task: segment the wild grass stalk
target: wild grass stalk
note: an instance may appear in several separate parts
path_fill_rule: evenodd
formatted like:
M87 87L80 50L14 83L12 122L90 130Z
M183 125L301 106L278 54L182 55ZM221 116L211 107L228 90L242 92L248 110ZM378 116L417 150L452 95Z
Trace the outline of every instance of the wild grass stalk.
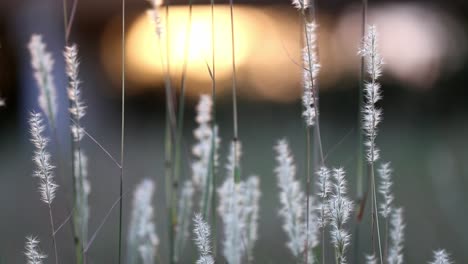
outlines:
M360 238L360 229L362 218L364 214L368 193L363 191L369 189L365 187L367 183L365 180L364 159L363 138L364 136L362 131L363 127L361 113L359 110L357 113L358 127L357 138L358 146L357 144L356 174L356 200L358 207L356 214L356 223L354 231L354 262L358 264L360 244L359 236ZM362 109L363 105L363 94L365 81L365 61L364 57L361 57L360 64L360 71L358 99L358 109ZM367 4L368 0L362 0L361 7L361 35L360 39L364 39L366 34L367 16Z
M207 222L203 220L202 214L196 214L194 218L193 217L194 227L193 232L195 237L194 238L199 254L199 256L196 262L198 264L214 264L215 262L214 257L213 259L210 238L211 235L210 228Z
M125 149L124 150L125 143L125 62L126 62L125 58L126 52L125 54L126 45L125 41L126 37L125 32L126 0L121 0L122 22L122 32L121 30L122 36L121 43L122 47L121 54L121 101L121 125L120 160L120 174L119 195L121 199L119 201L119 224L118 247L118 263L121 264L122 246L122 229L123 207L123 195L124 173L124 157Z
M39 245L39 241L36 237L30 236L26 237L25 253L24 253L27 259L27 264L42 264L44 259L48 258L45 254L41 253L41 252L38 245Z
M232 66L232 93L233 115L233 139L234 157L237 157L239 155L238 144L239 140L238 129L238 115L237 92L237 71L236 66L235 43L235 38L234 15L234 4L233 0L229 0L230 15L231 35L231 44ZM234 168L232 172L234 181L238 184L241 180L240 175L240 168L238 162L234 163Z
M48 207L51 234L55 258L55 263L58 264L58 255L54 219L52 209L52 203L56 195L56 191L58 187L54 180L54 175L53 171L54 167L51 163L51 156L47 151L48 139L41 134L44 132L45 127L43 124L43 119L41 114L32 112L29 121L31 137L31 141L35 148L33 160L37 167L33 174L34 177L38 177L40 181L39 188L41 199Z
M144 264L153 264L155 260L159 243L159 239L156 232L156 226L154 222L154 208L152 204L154 191L155 191L155 185L153 181L149 179L144 179L136 188L134 193L131 216L128 234L128 247L127 264L135 264L139 263Z
M376 193L376 184L374 168L374 164L379 158L379 150L376 146L375 141L377 134L377 125L381 122L382 114L382 110L376 106L376 103L381 100L381 88L377 80L381 75L383 61L378 51L377 32L375 26L369 26L368 31L363 41L362 47L359 53L365 58L367 72L370 78L369 82L365 84L364 95L365 99L364 106L362 110L363 114L363 128L366 138L364 145L367 147L366 158L370 167L371 189L372 215L372 231L376 228L377 232L378 248L379 252L380 262L383 263L383 259L378 212ZM373 231L371 237L373 238Z
M214 0L210 0L211 22L211 45L212 61L211 68L212 90L211 94L212 98L212 134L215 135L212 139L212 149L214 150L218 148L215 138L217 137L216 126L216 66L215 33L215 16L214 12L215 2ZM211 195L211 224L213 228L213 240L212 238L213 245L212 249L213 253L213 257L216 261L217 237L217 228L216 207L217 209L216 200L216 195ZM215 190L217 182L216 180L217 178L215 159L215 152L212 150L210 163L211 177L211 191Z

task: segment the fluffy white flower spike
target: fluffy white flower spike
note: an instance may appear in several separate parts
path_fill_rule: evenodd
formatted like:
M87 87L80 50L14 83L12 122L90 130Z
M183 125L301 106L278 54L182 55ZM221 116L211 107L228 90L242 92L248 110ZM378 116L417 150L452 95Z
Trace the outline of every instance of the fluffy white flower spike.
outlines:
M154 263L154 260L159 242L154 221L154 209L152 205L152 199L155 187L153 181L145 178L137 187L134 194L128 239L128 263L137 263L150 264ZM140 262L136 261L139 259Z
M296 167L287 142L286 140L280 140L275 147L277 154L276 158L277 164L275 171L277 177L278 183L281 207L279 213L283 220L283 229L288 236L287 246L295 257L299 256L303 250L304 244L303 236L304 226L303 220L305 217L304 212L305 196L302 190L299 182L296 178Z
M376 259L375 255L366 255L366 264L375 264L379 263L377 261L377 257Z
M304 10L308 8L310 4L310 0L292 0L292 5L299 10Z
M185 243L189 235L189 231L190 219L192 218L193 200L194 188L191 180L186 180L183 185L180 196L178 204L178 210L176 232L175 253L174 258L177 263L179 261L179 257L184 249Z
M303 55L303 80L304 86L302 100L304 108L303 115L307 126L312 126L315 122L316 117L317 119L318 110L316 107L316 98L315 91L316 79L318 75L320 67L318 62L318 58L316 52L316 31L317 25L313 22L305 24L306 36L305 35L306 42L305 46L302 51Z
M366 66L370 79L365 85L364 91L365 103L362 111L363 113L363 129L367 138L365 144L367 148L367 152L366 156L369 163L375 162L379 157L379 151L375 144L375 139L377 135L377 128L382 119L382 110L376 106L376 103L382 99L380 85L377 81L381 74L383 61L378 51L378 44L376 26L369 26L367 33L363 41L363 46L359 53L365 58Z
M443 249L438 250L434 251L434 259L431 263L430 261L429 264L453 264L453 263L450 259L449 254Z
M200 100L197 106L197 111L196 122L198 123L198 127L194 131L194 136L197 142L192 148L192 152L195 157L195 159L192 165L192 179L195 188L201 190L205 189L206 181L210 164L209 165L212 152L213 131L211 125L212 118L211 114L212 108L212 100L210 95L201 95ZM220 139L215 134L215 163L217 158L217 151Z
M403 219L403 210L400 208L395 208L391 216L390 226L390 244L388 256L388 264L403 264L404 233L405 225Z
M160 38L162 36L163 28L161 20L161 17L159 13L159 9L160 3L163 1L155 0L147 0L147 2L149 2L152 8L147 11L148 16L151 20L155 28L155 31L158 38Z
M379 188L379 192L380 192L383 198L383 202L380 206L380 211L381 215L385 218L388 218L389 215L392 210L392 203L394 199L394 197L391 191L391 188L393 184L391 175L392 171L391 166L390 168L390 163L386 163L382 164L379 170L378 170L381 181Z
M42 134L44 130L43 119L41 114L32 112L30 115L29 124L30 125L31 141L35 148L33 159L34 163L36 164L36 168L32 176L38 177L40 180L39 190L41 195L41 200L47 204L51 205L55 197L56 190L58 186L54 181L54 175L53 171L54 167L51 163L50 158L51 157L47 150L48 139L43 136Z
M228 156L228 161L226 166L227 170L227 177L223 184L218 190L219 204L218 211L223 221L224 227L225 237L223 242L224 246L223 253L228 263L233 264L241 264L243 257L247 252L248 258L252 258L251 253L258 235L257 232L259 204L258 206L260 194L258 177L252 176L245 180L235 184L233 177L233 172L236 160L238 162L240 158L240 142L238 142L238 148L237 157L234 157L234 143L231 144L230 152Z
M36 237L28 236L26 238L25 253L24 253L27 259L27 264L42 264L43 262L42 260L47 258L47 256L41 253L38 244L39 246L39 241Z
M57 103L56 88L54 83L54 79L52 74L54 63L51 53L46 51L46 46L43 42L42 35L33 34L28 45L31 56L31 64L34 71L34 77L39 88L39 106L46 115L50 123L54 125L57 111Z
M194 222L194 228L193 230L195 243L199 252L199 257L196 263L199 264L214 264L214 260L211 254L210 238L210 234L211 234L209 225L205 222L200 214L196 214L193 220Z
M69 83L67 91L68 93L68 97L71 103L69 110L72 118L74 122L71 126L71 129L74 141L80 141L84 135L82 127L80 126L80 122L81 118L85 115L86 111L86 107L81 98L80 80L78 76L79 72L79 68L78 49L76 45L74 45L65 47L64 55L66 64L66 73L69 79Z
M350 241L350 234L344 227L344 225L348 220L350 216L353 205L351 201L346 197L347 189L344 170L341 168L337 169L333 169L333 180L334 178L333 191L330 200L330 204L331 234L331 238L337 256L338 264L347 264L345 255L346 249L349 245Z

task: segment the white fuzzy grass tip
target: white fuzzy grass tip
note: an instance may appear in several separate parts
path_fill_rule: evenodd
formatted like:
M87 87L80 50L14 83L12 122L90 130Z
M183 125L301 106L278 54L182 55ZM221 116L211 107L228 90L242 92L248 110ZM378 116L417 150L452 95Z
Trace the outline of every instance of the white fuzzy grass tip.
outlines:
M148 16L153 24L157 37L159 38L162 36L163 30L160 13L159 10L159 6L161 5L162 1L158 0L147 0L147 2L151 5L151 9L148 9L147 12Z
M363 129L366 136L365 146L367 147L366 157L369 163L375 162L379 157L379 150L375 144L375 139L377 135L377 128L382 119L382 110L376 106L377 102L381 100L382 97L381 92L381 87L377 80L381 76L383 61L378 51L378 38L377 31L375 26L369 26L360 51L359 54L364 57L366 65L366 69L370 79L365 85L364 90L365 103L362 111L363 113Z
M310 4L310 0L292 0L292 5L299 10L303 10L302 11L308 8Z
M343 264L347 263L346 258L346 249L349 245L351 236L344 226L348 220L352 211L353 203L346 197L347 191L347 185L345 177L345 171L341 168L333 169L333 177L334 181L332 194L330 198L330 208L331 230L330 232L332 244L334 245L338 264Z
M304 119L307 126L313 126L318 114L318 110L316 106L316 79L318 75L320 67L316 51L316 37L317 39L316 31L317 25L313 22L305 24L305 36L306 42L302 52L303 58L303 79L304 87L303 91L302 102L304 107L303 114Z
M434 250L434 260L428 263L431 264L453 264L453 263L450 259L449 255L444 249Z
M388 264L399 264L403 263L404 233L405 226L403 218L403 209L397 208L392 211L390 222L390 244L388 256Z
M155 187L153 181L145 178L137 187L134 194L130 224L128 239L128 263L136 263L137 259L140 259L140 262L144 264L153 264L155 258L159 241L156 231L156 227L154 221L154 209L152 205L152 200Z
M275 147L277 154L276 158L277 164L275 171L277 178L280 191L279 195L281 207L279 214L283 219L283 228L288 237L287 247L289 248L294 256L299 256L303 249L304 242L303 238L304 234L304 227L303 222L305 217L304 212L305 196L301 189L300 183L296 178L296 167L287 142L285 139L279 141Z
M43 119L41 114L32 112L30 115L29 123L30 127L31 141L35 148L33 158L34 163L36 164L36 168L33 174L34 177L38 177L40 180L39 189L41 196L41 200L47 204L51 205L55 197L56 191L58 185L54 181L54 175L53 171L54 167L51 163L51 156L47 151L48 139L43 136L42 134L44 131Z
M195 243L199 252L199 257L196 263L199 264L214 264L214 260L211 254L210 238L210 234L211 234L209 225L205 222L200 214L196 214L193 219L194 223L194 228L193 230Z
M50 123L54 125L57 112L57 103L56 88L54 83L54 79L52 74L54 63L51 53L46 51L46 46L42 39L42 35L33 34L28 45L31 56L31 64L34 71L34 77L39 88L39 99L38 97L39 106L46 115Z
M227 170L227 174L226 179L223 184L218 190L219 204L218 211L223 221L225 236L223 243L223 254L229 264L237 264L242 263L243 256L247 253L249 258L252 257L251 253L258 236L257 232L259 204L258 206L260 194L258 177L252 176L246 180L235 183L232 176L236 160L240 160L240 142L238 142L238 147L237 158L234 157L234 143L231 144L230 152L228 156L228 161L226 166Z
M382 164L378 171L381 182L380 181L379 191L381 194L383 198L383 200L380 206L380 213L384 218L388 218L388 217L392 210L392 205L394 198L394 197L391 191L391 188L393 184L392 181L392 170L390 164L391 163L385 163L383 164Z
M183 185L180 196L178 206L178 210L176 232L176 236L174 260L178 262L180 254L184 250L185 242L189 235L189 228L190 220L192 217L193 202L193 198L194 190L192 182L190 180L186 180Z
M66 73L68 77L69 81L67 92L68 92L68 97L71 103L69 111L74 122L71 124L71 128L72 134L74 141L80 141L84 134L82 127L80 125L80 121L82 117L86 114L86 107L82 100L81 95L81 91L80 86L81 82L78 77L79 73L79 67L80 63L78 57L78 49L75 44L70 46L65 47L64 55L65 59L66 67Z
M35 237L31 236L27 236L26 239L25 250L24 254L25 254L27 260L27 264L42 264L44 259L48 258L47 257L47 256L40 252L39 246L38 246L40 241Z
M192 164L192 179L195 188L201 190L205 189L206 181L209 169L213 142L213 130L211 124L212 118L211 114L213 102L210 95L201 95L199 102L196 108L197 112L196 120L198 127L193 131L194 136L197 141L195 145L192 148L192 153L195 157L195 158ZM215 154L215 164L217 157L217 150L220 142L219 138L215 135Z

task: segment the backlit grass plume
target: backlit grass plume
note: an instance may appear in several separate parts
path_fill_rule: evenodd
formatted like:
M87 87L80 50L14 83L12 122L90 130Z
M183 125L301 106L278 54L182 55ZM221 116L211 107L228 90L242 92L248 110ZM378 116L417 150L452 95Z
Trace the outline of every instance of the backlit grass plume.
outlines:
M31 57L31 64L34 71L34 77L39 89L39 106L45 114L53 128L55 128L55 122L57 111L57 100L56 89L52 72L53 71L54 61L52 57L52 54L46 51L46 44L43 42L42 35L37 34L33 34L28 45Z
M162 1L156 0L147 0L147 2L149 2L151 6L151 9L148 9L147 13L152 22L154 27L155 27L155 31L158 38L160 38L163 32L163 28L161 20L161 17L159 13L159 7L161 2L162 4Z
M56 191L58 186L54 180L54 173L53 171L54 167L51 162L51 157L47 149L48 144L49 140L41 134L44 132L45 127L43 124L43 119L41 114L33 112L30 114L29 125L30 125L31 141L35 148L33 159L34 163L36 164L36 168L32 176L38 177L40 181L39 190L41 195L41 199L45 204L51 205L56 195Z
M378 46L377 31L375 26L369 26L367 33L363 41L362 49L358 52L365 58L366 65L366 69L370 79L365 85L364 92L365 102L363 110L363 128L367 139L365 143L367 150L366 156L369 163L375 162L379 157L379 150L375 145L375 139L377 135L377 128L382 119L382 110L376 106L376 103L381 100L381 87L377 80L381 76L383 60L378 51Z
M178 217L176 229L175 253L174 256L176 263L179 257L184 249L185 242L189 236L189 231L190 219L192 218L192 214L194 194L194 190L192 182L188 180L184 182L179 199L178 208Z
M345 171L341 168L333 169L332 175L334 182L333 181L332 193L330 199L330 220L331 230L330 232L332 244L334 245L336 262L338 264L343 264L347 263L346 256L346 250L350 242L350 233L346 230L345 225L349 219L352 210L353 204L350 199L346 197L347 191L347 183L345 177Z
M86 111L86 107L82 100L81 95L80 83L79 76L79 68L78 49L76 45L66 46L65 49L64 54L66 66L66 73L68 77L69 81L67 92L68 92L68 97L70 101L70 106L69 111L71 115L72 120L74 121L71 125L72 136L74 141L80 141L84 135L83 130L80 126L80 122L81 118L85 115Z
M214 260L211 254L211 247L210 236L211 232L208 223L204 221L201 214L196 214L193 219L194 223L194 227L193 231L194 235L194 240L198 250L199 256L196 262L198 264L214 264Z
M388 264L403 264L404 233L405 225L403 219L403 211L401 208L397 208L392 211L390 222L391 227L390 230L390 245L388 253L388 257L387 260Z
M259 183L258 177L252 176L245 180L236 184L233 177L236 161L240 160L240 154L241 144L238 142L236 157L234 158L236 150L232 142L228 157L228 161L226 166L227 170L227 177L223 184L218 190L219 202L218 211L223 221L225 236L223 242L223 254L229 264L237 264L242 263L243 257L251 252L258 235L257 230L258 213L259 209L258 200L260 196ZM248 257L253 258L250 254Z
M24 253L26 257L27 261L26 263L29 264L42 264L44 259L48 258L45 254L41 253L38 244L39 246L39 240L35 237L31 236L27 236L29 237L26 237L25 251Z
M304 107L303 114L304 119L307 126L313 126L318 114L318 110L316 106L316 96L315 92L316 79L319 72L320 66L318 62L318 58L316 52L316 30L317 26L314 22L310 22L305 24L305 36L306 42L302 52L303 60L303 84L304 86L302 98L302 102Z
M450 259L449 254L443 249L438 250L434 251L434 260L428 263L431 264L453 264L453 263Z
M152 205L153 194L155 187L154 182L146 178L137 186L134 195L132 207L132 211L128 235L128 259L127 263L131 264L136 263L153 264L155 259L159 242L154 221L154 209Z
M383 217L387 219L392 210L392 203L394 199L394 197L391 191L391 188L393 184L391 175L392 171L391 166L390 168L390 163L385 163L381 165L382 166L378 170L381 182L380 181L379 191L382 195L383 201L380 206L380 213Z
M43 136L44 128L42 115L39 113L31 112L29 121L31 137L31 141L35 148L33 160L36 165L36 168L33 174L34 177L38 177L40 181L39 186L39 191L41 195L41 200L48 205L49 213L49 218L55 256L55 263L58 264L58 255L55 236L55 228L52 210L52 203L56 195L56 191L58 187L54 180L54 175L53 171L54 167L51 163L50 159L50 155L47 151L48 139Z
M275 147L277 154L276 158L277 164L275 171L277 178L280 191L279 195L281 207L279 214L283 219L283 229L286 233L288 237L287 246L295 257L299 256L303 250L304 242L304 212L305 196L302 190L299 182L296 178L296 168L293 157L291 155L287 141L283 139L279 141Z

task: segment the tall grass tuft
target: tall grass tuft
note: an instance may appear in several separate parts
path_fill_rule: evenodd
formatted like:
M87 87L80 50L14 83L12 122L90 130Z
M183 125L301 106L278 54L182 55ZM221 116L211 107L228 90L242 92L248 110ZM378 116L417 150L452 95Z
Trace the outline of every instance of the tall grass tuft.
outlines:
M36 168L33 174L34 177L38 177L40 181L39 187L39 191L41 195L41 200L48 205L49 213L49 218L55 257L55 263L58 264L58 255L56 241L54 221L52 210L52 203L56 195L56 191L58 187L54 180L54 175L53 171L54 167L51 162L51 156L47 151L48 139L42 135L44 131L43 119L41 114L32 112L29 120L31 137L31 141L35 148L33 160L36 165Z
M43 42L42 35L37 34L33 34L28 45L31 56L31 64L34 71L34 77L39 89L39 97L38 99L40 108L45 114L50 123L51 127L55 130L56 122L56 116L58 107L57 100L56 89L52 73L54 64L54 60L51 54L46 51L46 44Z
M39 245L39 240L35 237L31 236L27 236L29 237L26 237L25 251L25 255L27 259L27 264L42 264L44 259L48 258L45 254L41 253L41 252L38 245Z
M347 192L347 183L345 177L345 171L341 168L333 169L332 175L334 180L332 190L333 190L330 199L330 220L331 230L330 232L332 243L335 249L335 259L337 264L343 264L347 263L346 256L346 250L350 243L350 233L346 230L345 225L349 219L353 206L352 201L346 196Z
M434 260L428 263L431 264L451 264L455 263L451 261L448 253L443 249L438 250L434 251Z
M152 199L155 187L153 181L145 178L136 188L133 199L132 210L128 234L128 248L127 263L132 264L136 263L153 264L157 253L157 248L159 244L159 239L156 232L156 227L154 221L154 209L152 205Z
M388 253L388 257L387 260L388 264L399 264L403 263L403 251L404 233L405 225L403 221L403 211L400 207L393 210L390 222L391 227L390 232L390 245Z
M260 194L258 177L252 176L245 180L236 183L233 174L236 167L236 163L239 164L240 153L241 147L239 141L237 148L232 143L230 149L227 166L227 177L223 184L218 190L219 204L218 211L223 221L225 234L223 244L224 245L223 254L228 263L235 264L243 263L242 261L244 257L252 259L252 256L247 253L252 252L257 236L257 223L259 207L258 206L258 199Z
M204 221L201 214L196 214L193 219L194 225L193 231L194 235L194 240L198 250L199 256L196 262L198 264L213 264L215 263L211 253L210 230L208 223Z
M374 166L375 162L379 159L379 150L376 145L375 140L378 132L377 128L382 119L382 110L376 105L381 99L381 85L377 82L382 73L383 60L378 50L378 44L377 31L375 26L369 26L366 36L363 40L361 49L359 53L365 60L367 73L371 79L364 85L364 105L362 110L363 114L363 129L366 139L364 143L367 149L366 152L366 158L370 167L371 190L372 216L372 239L373 241L374 227L376 227L380 262L383 262L383 258L377 205L376 190L376 184Z

